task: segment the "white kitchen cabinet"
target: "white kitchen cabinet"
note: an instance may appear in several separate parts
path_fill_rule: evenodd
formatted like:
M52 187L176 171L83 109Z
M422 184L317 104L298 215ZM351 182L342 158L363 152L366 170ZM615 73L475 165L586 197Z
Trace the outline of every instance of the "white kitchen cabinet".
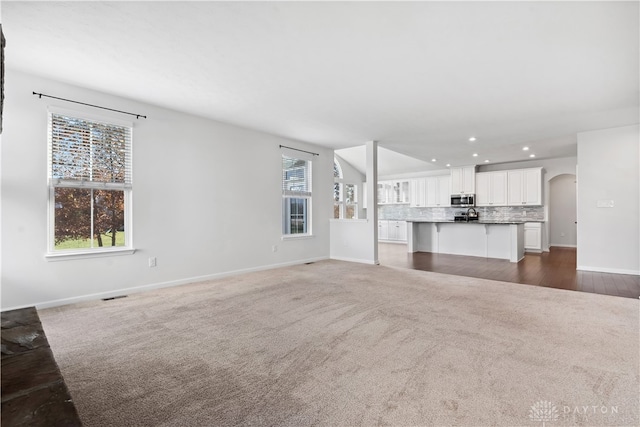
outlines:
M496 172L484 172L476 174L476 206L506 206L508 199L507 185L508 179L508 171L498 171Z
M426 178L418 178L411 180L410 185L410 207L426 207Z
M393 187L391 182L381 181L377 183L378 204L387 204L392 203L393 199Z
M426 178L426 207L450 207L450 198L451 192L450 188L451 176L435 176Z
M524 224L524 246L525 250L529 251L533 251L542 252L542 223L538 222L529 222Z
M407 237L407 230L406 221L389 221L389 240L394 241L405 241L406 243Z
M405 221L399 221L398 238L398 240L403 242L407 242L407 222Z
M474 166L470 166L451 168L451 194L474 194L476 190L475 187L475 164Z
M438 207L451 207L451 175L447 176L442 176L438 177L438 187L439 191L438 200L439 198Z
M529 205L538 206L542 205L542 168L533 168L529 169L513 170L508 171L508 205L513 206L525 206Z
M379 230L378 231L378 240L382 241L403 242L407 242L407 225L406 221L384 220L379 220L378 223Z
M387 187L386 187L384 182L378 182L377 187L377 200L378 204L386 204L387 202Z
M526 205L542 205L542 168L538 168L534 169L524 169L524 200Z
M512 206L519 206L524 205L524 174L522 170L514 170L508 172L508 204Z
M407 180L401 180L397 181L380 181L378 184L378 204L394 204L409 203L410 198L409 181Z
M395 199L394 203L409 203L410 197L410 184L409 180L405 180L401 181L394 181L394 195Z
M438 185L437 181L434 177L430 177L426 179L426 206L431 207L435 207L437 202Z
M491 197L490 184L490 172L486 172L482 173L476 173L476 206L490 206Z
M388 228L389 222L386 220L379 220L378 223L378 240L388 240L389 238L389 226Z

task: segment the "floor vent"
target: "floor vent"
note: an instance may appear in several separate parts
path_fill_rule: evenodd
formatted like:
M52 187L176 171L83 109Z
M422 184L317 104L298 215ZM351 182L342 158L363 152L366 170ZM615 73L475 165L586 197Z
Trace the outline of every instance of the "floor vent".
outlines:
M122 295L120 296L116 296L107 298L103 298L102 301L108 301L118 299L125 298L129 295Z

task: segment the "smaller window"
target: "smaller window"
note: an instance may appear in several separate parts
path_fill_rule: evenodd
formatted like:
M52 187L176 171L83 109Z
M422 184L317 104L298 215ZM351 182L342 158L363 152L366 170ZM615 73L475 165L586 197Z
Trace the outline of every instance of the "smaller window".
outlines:
M357 212L358 214L357 193L357 188L355 184L344 184L344 202L345 210L344 219L357 219L358 217Z
M334 157L334 186L333 190L334 210L333 219L357 219L358 217L357 187L355 184L343 183L343 172L339 162Z
M311 186L311 161L307 160L290 157L282 155L282 188L283 206L282 229L283 235L298 235L311 234L310 220L311 202L312 197Z
M334 218L337 219L341 218L341 188L342 184L339 182L334 182L334 189L333 193L334 203Z
M334 178L338 179L342 179L343 177L342 169L337 159L334 158Z

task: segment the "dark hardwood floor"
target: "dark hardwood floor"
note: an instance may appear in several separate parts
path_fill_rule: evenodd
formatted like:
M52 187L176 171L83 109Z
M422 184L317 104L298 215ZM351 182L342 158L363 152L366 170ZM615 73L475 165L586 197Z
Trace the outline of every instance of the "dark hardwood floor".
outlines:
M512 263L507 260L421 252L415 253L407 253L407 246L401 244L379 243L379 256L380 264L450 274L525 284L632 298L640 298L640 276L580 271L576 271L576 249L553 247L547 252L539 254L528 252L520 263Z
M51 350L35 307L1 312L1 422L2 426L12 426L47 427L54 426L77 427L82 426L76 409Z

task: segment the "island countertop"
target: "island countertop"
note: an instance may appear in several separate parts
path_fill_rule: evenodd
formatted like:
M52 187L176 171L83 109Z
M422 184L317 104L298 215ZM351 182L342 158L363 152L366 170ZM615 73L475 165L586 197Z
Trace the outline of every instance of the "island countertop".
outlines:
M433 220L429 219L415 218L406 219L382 219L384 220L399 221L403 221L417 223L445 223L468 224L521 224L533 222L538 222L542 223L545 220L499 220L493 219L465 221L443 220Z
M524 244L525 224L529 221L499 220L456 221L450 220L405 219L407 227L407 252L424 252L506 259L512 262L517 262L524 257Z

